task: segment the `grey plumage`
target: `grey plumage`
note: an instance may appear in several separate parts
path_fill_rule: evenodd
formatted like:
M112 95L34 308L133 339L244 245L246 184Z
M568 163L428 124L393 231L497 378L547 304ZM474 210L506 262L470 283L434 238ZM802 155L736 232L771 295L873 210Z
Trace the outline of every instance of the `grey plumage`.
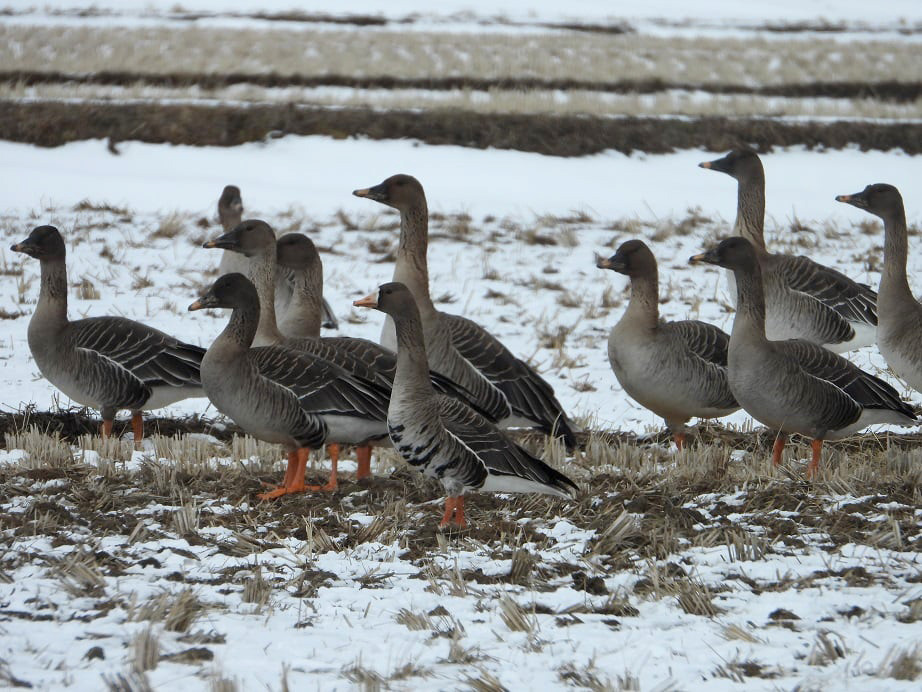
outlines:
M841 195L835 199L864 210L881 218L884 224L884 263L878 299L878 344L881 352L891 369L918 391L922 392L922 305L913 295L907 274L908 248L908 234L904 205L900 193L894 186L885 184L867 185L863 191L850 195Z
M728 356L728 379L731 390L742 407L757 420L771 428L786 433L796 432L811 437L816 441L840 439L874 423L915 424L915 416L911 407L900 400L898 393L885 382L861 370L847 360L813 343L801 340L771 341L765 336L765 310L760 263L751 242L739 237L733 237L723 241L714 249L696 256L691 260L715 264L734 271L737 289L737 312L730 337ZM815 445L809 473L814 473L819 463L819 446Z
M461 401L435 392L428 377L428 360L423 340L422 324L415 300L407 287L399 282L381 285L378 294L356 302L358 306L375 307L394 317L398 346L398 366L388 410L388 429L394 446L407 462L426 474L441 481L449 497L456 498L468 490L539 492L572 498L577 488L570 480L521 448L493 424Z
M767 252L764 239L765 188L764 170L757 154L750 149L738 149L715 161L701 163L701 167L726 173L738 181L738 202L734 232L750 241L754 246L762 268L766 306L766 334L772 340L800 338L819 344L837 353L873 344L876 339L877 313L876 294L869 286L854 281L835 269L817 263L807 257Z
M228 324L205 354L202 363L202 380L206 393L216 408L257 438L284 445L290 452L320 446L333 440L348 444L363 444L387 435L384 424L389 394L387 390L357 379L336 364L281 346L250 347L257 332L260 311L259 298L251 282L238 272L220 277L204 296L190 306L190 310L225 306L233 310ZM261 497L266 499L307 489L303 484L304 460L302 456L296 473L291 469L296 462L289 455L289 469L284 486ZM330 482L324 489L335 489L335 465Z
M645 243L639 240L629 240L621 245L611 258L597 261L597 266L625 274L631 278L631 299L627 310L610 332L608 350L610 364L620 384L631 397L664 419L680 449L684 444L685 424L690 417L718 417L731 413L739 408L727 381L727 353L729 337L717 327L698 321L665 322L659 319L658 304L658 276L656 259Z
M408 175L395 175L375 187L353 191L356 196L365 197L398 209L401 216L401 229L394 280L405 284L413 294L420 311L429 367L461 386L473 396L478 408L505 425L526 425L536 427L546 433L563 437L568 447L575 447L577 427L569 420L548 383L528 364L514 356L499 340L473 321L436 310L430 298L426 255L428 244L428 212L425 194L418 180ZM385 346L394 347L396 342L392 321L387 319L381 341Z
M168 405L186 398L202 395L199 367L205 349L182 342L167 334L141 323L121 317L97 317L71 321L67 317L66 249L60 233L52 225L35 228L28 238L12 247L14 251L25 253L41 261L41 286L39 300L28 328L28 341L37 366L46 378L74 401L100 409L104 420L110 424L117 410L128 409L137 415L136 425L140 425L139 411ZM140 427L135 429L136 439L140 439Z

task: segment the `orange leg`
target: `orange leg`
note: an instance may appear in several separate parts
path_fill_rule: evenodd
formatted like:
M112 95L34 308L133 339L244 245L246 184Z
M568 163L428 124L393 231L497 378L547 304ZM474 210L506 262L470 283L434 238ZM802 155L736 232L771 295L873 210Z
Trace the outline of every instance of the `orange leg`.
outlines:
M780 465L785 444L787 440L787 436L783 433L779 432L774 442L773 449L772 459L774 467Z
M464 496L460 496L456 499L455 514L455 522L459 528L466 528L467 526L464 509Z
M441 521L438 528L444 528L450 525L455 525L457 528L462 529L467 527L464 511L464 496L459 496L455 497L447 496L445 502L445 510Z
M331 472L328 483L322 486L319 485L305 486L305 488L313 491L318 491L331 492L336 490L338 486L337 479L337 475L339 451L339 445L334 443L327 446L331 461ZM303 485L303 472L301 477Z
M292 484L295 478L299 461L299 451L290 451L288 454L288 465L283 483L270 491L257 495L258 499L263 500L267 500L276 498L288 493L288 489ZM303 483L303 473L302 475L302 485Z
M132 413L132 421L131 421L135 447L139 449L143 438L143 417L141 411L137 411Z
M359 480L369 477L371 474L371 445L365 445L356 448L356 452L358 463L358 467L356 475L356 479Z
M107 439L112 436L114 420L103 420L100 432L102 437Z
M678 450L681 451L685 447L686 437L686 433L684 432L674 433L674 440Z
M457 500L457 498L451 496L447 496L445 502L445 508L442 519L439 524L439 528L443 528L454 522L453 521Z
M806 474L808 479L813 479L818 472L822 451L823 439L814 439L811 444L812 448L812 457L810 462L807 467L807 472Z

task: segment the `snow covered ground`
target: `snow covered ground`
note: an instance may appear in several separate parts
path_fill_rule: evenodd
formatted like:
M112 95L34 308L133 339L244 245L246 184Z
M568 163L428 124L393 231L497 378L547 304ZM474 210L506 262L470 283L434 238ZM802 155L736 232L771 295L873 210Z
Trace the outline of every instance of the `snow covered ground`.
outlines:
M783 468L772 469L757 435L705 431L707 444L679 454L658 444L611 445L597 438L573 458L539 448L582 486L577 501L474 496L468 502L472 527L460 535L437 532L440 487L420 479L386 451L375 456L373 481L354 483L347 460L337 494L295 496L274 504L253 502L261 483L281 475L279 449L247 440L224 444L207 435L148 439L142 452L89 437L72 446L39 434L9 435L0 456L0 687L49 690L470 689L714 690L789 689L917 690L922 672L922 511L918 507L920 452L905 440L878 446L873 436L829 446L820 482L803 482L803 446L791 445ZM608 366L604 341L627 304L626 278L594 267L628 238L644 238L659 258L663 318L700 318L728 329L733 317L723 277L713 269L688 266L687 258L727 234L735 214L736 185L729 177L696 168L723 153L694 150L654 156L607 153L578 159L402 142L289 136L226 149L118 142L115 156L104 141L84 141L49 150L0 141L0 410L69 406L38 373L29 355L25 330L38 293L38 263L6 250L38 224L57 224L67 241L71 317L120 313L206 346L223 327L226 315L185 310L214 278L220 253L200 246L220 232L213 208L224 184L239 184L247 212L283 231L307 232L323 252L326 296L340 317L342 333L377 338L379 315L351 309L351 301L391 278L398 233L394 212L349 194L399 171L417 176L426 188L431 213L429 261L432 294L441 308L477 319L544 374L567 410L598 431L659 432L662 422L624 396ZM628 23L653 35L765 32L766 24L843 28L837 35L917 41L922 9L910 0L868 5L857 0L750 3L603 2L541 3L473 0L372 2L351 0L334 4L337 15L370 14L450 31L505 31L558 22ZM901 188L911 228L910 281L921 292L919 159L899 152L810 151L794 147L766 154L769 246L810 256L876 286L882 262L882 230L870 217L833 199L876 181ZM262 27L246 13L330 13L331 6L287 0L105 0L89 3L10 0L0 23L186 23ZM890 382L917 405L922 398L890 375L875 348L848 356ZM205 400L189 400L160 413L216 415ZM740 412L722 422L745 432L754 425ZM319 477L325 467L319 454L311 472Z

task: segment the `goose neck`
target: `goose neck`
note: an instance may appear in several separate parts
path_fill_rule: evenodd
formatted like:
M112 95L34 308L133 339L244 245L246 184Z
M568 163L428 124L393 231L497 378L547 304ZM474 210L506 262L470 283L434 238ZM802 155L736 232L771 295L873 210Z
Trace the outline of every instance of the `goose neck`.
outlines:
M249 277L256 289L259 300L258 326L256 331L254 345L259 346L277 344L282 340L282 336L278 329L275 310L275 292L276 270L275 248L271 251L255 255L248 260L248 271Z
M757 262L754 271L738 270L734 271L737 293L736 313L731 334L732 340L747 339L765 340L765 306L762 273Z
M753 243L757 248L765 250L764 231L765 201L765 183L763 175L753 175L739 181L738 186L738 194L737 215L734 227L736 233Z
M908 247L908 232L904 210L900 209L884 217L885 238L884 255L884 267L881 280L880 295L896 292L912 294L908 284L907 271Z
M32 319L35 324L40 324L59 327L67 324L67 283L66 266L64 260L56 260L54 261L42 261L40 265L40 290L39 299Z
M422 324L418 311L411 315L396 315L394 321L397 340L397 363L393 389L395 396L403 397L412 392L424 398L434 394L429 377L429 367Z
M400 238L393 280L404 283L412 293L422 314L429 315L435 312L429 291L429 281L427 261L428 239L428 212L425 202L421 202L401 211L401 223Z
M294 281L292 297L285 312L284 329L286 336L297 338L319 338L322 318L322 268L317 271L303 272L293 272Z
M646 329L655 329L659 321L658 302L658 280L656 270L651 273L631 278L631 294L627 310L624 316L624 321L635 324Z

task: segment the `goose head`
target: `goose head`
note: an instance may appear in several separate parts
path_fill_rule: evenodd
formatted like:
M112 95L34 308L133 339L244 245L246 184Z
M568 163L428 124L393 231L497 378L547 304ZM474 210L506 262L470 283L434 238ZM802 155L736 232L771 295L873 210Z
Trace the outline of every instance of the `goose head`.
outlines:
M417 205L422 201L425 201L425 194L422 186L418 180L410 175L399 174L390 177L379 184L368 188L354 190L352 195L373 200L399 210L405 210Z
M758 262L755 250L751 242L739 236L733 236L722 241L715 247L704 252L693 256L689 260L690 264L705 263L715 265L737 272L755 273L758 267Z
M209 248L219 248L243 254L247 257L251 257L264 254L271 249L274 250L276 241L274 232L266 222L255 219L250 219L240 223L232 230L216 238L205 243L202 247Z
M254 306L258 309L258 295L252 282L240 273L231 273L219 277L198 300L189 305L188 311L194 311L211 308L233 308Z
M66 248L62 237L56 226L44 225L35 228L25 240L11 246L11 251L20 252L41 261L64 261L66 254Z
M380 285L378 291L353 302L353 306L377 309L394 317L409 315L417 311L416 302L410 290L402 283L396 281Z
M219 214L235 214L239 216L243 211L243 207L241 193L239 187L232 185L227 185L224 188L218 202L218 206Z
M723 157L715 160L700 163L698 167L725 173L739 181L751 179L758 176L764 176L764 171L758 155L754 150L746 148L733 149Z
M319 255L313 242L306 235L299 233L289 233L280 237L276 242L277 262L279 266L298 271L305 271L316 267L319 260Z
M642 240L632 239L621 244L614 255L607 259L597 259L596 266L599 268L608 269L631 277L644 276L656 271L656 260L647 245Z
M900 193L897 188L891 185L879 183L868 185L860 192L848 195L839 195L835 199L840 202L847 203L882 218L903 210L903 201Z

